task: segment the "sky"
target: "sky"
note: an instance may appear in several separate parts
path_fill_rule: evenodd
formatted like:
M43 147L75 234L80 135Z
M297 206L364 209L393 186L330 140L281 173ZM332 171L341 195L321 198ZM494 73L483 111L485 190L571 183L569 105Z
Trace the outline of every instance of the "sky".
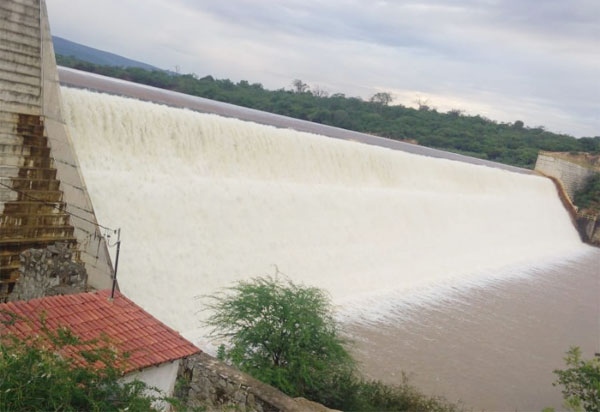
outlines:
M472 115L478 114L500 122L524 121L528 127L544 126L547 130L577 136L600 136L600 0L226 0L47 0L52 34L83 44L167 69L204 76L262 83L268 89L291 88L293 79L300 79L316 88L366 99L378 92L390 92L394 98L393 104L416 107L419 101L440 111L456 109Z

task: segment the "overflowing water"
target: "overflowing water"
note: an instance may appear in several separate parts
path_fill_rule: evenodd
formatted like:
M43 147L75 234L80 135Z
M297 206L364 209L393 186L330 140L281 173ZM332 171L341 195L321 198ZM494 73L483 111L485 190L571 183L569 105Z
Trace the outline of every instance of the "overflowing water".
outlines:
M400 307L419 308L423 303L452 299L454 288L467 289L521 276L528 271L514 268L537 268L587 253L549 179L442 159L437 159L346 141L87 91L63 88L64 113L98 218L105 225L123 228L119 280L121 290L141 306L205 349L209 345L200 326L199 301L194 297L211 294L237 280L280 271L294 280L327 289L338 306L340 318L356 327L393 319Z
M328 289L337 303L382 291L399 291L459 277L474 276L502 266L540 261L576 250L581 244L551 181L540 177L422 156L261 125L82 90L63 88L64 113L99 220L109 226L122 228L120 286L124 292L161 319L194 340L200 339L195 296L211 293L239 279L274 272L274 266L293 279Z

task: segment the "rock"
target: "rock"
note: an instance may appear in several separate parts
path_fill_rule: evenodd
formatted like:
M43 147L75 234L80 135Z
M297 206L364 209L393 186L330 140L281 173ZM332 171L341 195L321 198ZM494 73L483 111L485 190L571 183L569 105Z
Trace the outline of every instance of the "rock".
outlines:
M219 361L204 353L199 353L188 358L183 362L178 374L179 378L185 378L190 384L190 389L187 393L187 397L181 400L189 407L201 405L209 411L237 410L239 411L274 412L278 411L301 412L307 411L324 412L331 410L319 404L303 399L293 399L281 392Z
M85 291L87 286L87 273L83 264L72 260L73 255L66 244L57 243L44 249L29 249L20 254L20 276L16 283L13 292L8 296L8 301L27 300L48 296L80 293Z

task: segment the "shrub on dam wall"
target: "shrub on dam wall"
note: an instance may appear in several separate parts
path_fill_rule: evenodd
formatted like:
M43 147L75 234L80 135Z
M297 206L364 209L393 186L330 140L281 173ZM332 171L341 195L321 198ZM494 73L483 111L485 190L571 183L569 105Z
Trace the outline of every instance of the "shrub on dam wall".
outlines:
M579 208L588 209L595 212L600 214L600 174L596 174L588 180L584 188L576 193L575 196L574 202Z
M387 385L381 382L365 380L357 373L356 364L344 346L347 342L340 337L328 295L318 288L307 287L276 277L259 277L246 281L242 281L221 293L209 298L208 308L213 312L206 323L213 328L212 336L227 339L229 343L219 348L219 357L260 380L278 388L290 396L307 398L333 408L345 410L410 411L456 411L460 408L440 398L423 395L404 379L402 385Z

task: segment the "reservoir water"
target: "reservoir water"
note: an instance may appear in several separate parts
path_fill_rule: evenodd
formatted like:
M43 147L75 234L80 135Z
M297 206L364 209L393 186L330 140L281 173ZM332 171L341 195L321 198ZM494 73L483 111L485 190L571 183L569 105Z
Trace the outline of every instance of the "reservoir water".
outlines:
M103 225L123 228L118 280L123 293L202 348L211 349L200 323L198 295L211 294L241 279L274 272L275 267L293 280L328 290L348 333L356 337L356 350L366 374L393 382L401 369L415 373L415 382L425 390L463 399L468 405L491 409L527 408L556 401L551 372L571 343L592 352L598 331L597 308L598 251L582 244L550 181L537 176L425 156L125 98L63 87L63 110L96 213Z

